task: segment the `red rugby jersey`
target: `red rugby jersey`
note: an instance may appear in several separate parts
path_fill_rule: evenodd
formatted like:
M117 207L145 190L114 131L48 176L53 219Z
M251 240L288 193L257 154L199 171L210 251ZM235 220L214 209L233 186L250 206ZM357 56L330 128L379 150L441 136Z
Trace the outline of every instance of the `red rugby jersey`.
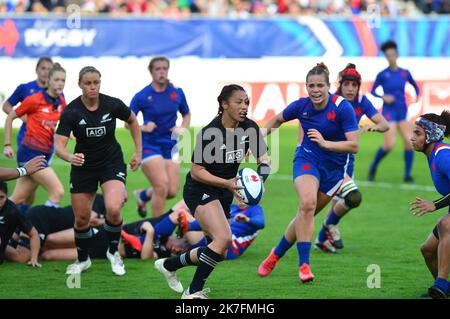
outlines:
M18 116L20 117L26 114L27 118L26 126L27 128L26 133L22 141L22 144L30 148L46 153L50 153L52 149L54 138L54 132L62 112L66 106L66 102L63 96L61 94L53 103L46 92L42 91L27 97L15 111Z

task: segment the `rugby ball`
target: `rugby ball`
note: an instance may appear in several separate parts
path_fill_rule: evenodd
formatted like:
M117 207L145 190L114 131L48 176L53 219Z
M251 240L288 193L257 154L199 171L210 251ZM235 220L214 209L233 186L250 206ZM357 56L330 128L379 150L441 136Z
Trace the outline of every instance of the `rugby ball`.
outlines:
M262 197L263 191L263 185L262 180L258 173L253 170L254 169L248 168L244 168L238 171L238 176L241 178L237 181L237 185L243 187L243 189L238 190L243 199L243 202L248 205L257 205L260 201Z

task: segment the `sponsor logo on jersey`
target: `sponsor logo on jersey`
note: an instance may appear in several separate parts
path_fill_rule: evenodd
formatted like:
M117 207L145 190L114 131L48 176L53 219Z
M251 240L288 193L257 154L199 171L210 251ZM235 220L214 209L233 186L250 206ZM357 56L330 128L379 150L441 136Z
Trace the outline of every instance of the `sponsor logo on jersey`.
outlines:
M210 197L208 194L204 193L202 197L202 200L204 200Z
M44 120L43 119L41 123L42 125L42 126L48 129L55 129L57 125L58 121Z
M0 216L0 224L5 224L4 217L5 216Z
M244 153L242 149L240 149L238 150L226 152L226 163L233 163L233 162L242 160L243 158Z
M106 135L106 127L104 126L99 127L87 128L86 129L86 133L87 137L100 137Z
M86 125L87 124L85 120L83 119L81 119L79 123L79 125Z
M45 113L50 113L50 112L49 108L42 108L42 112Z
M220 150L226 150L226 145L224 144L222 144L220 148Z

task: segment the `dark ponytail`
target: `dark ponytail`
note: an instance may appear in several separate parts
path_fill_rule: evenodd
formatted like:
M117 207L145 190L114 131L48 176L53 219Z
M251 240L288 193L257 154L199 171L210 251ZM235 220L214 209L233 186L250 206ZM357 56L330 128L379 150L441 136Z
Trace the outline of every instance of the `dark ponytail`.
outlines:
M442 115L438 115L433 113L428 113L421 116L421 117L426 119L437 124L446 126L446 129L444 134L447 138L450 134L450 111L448 110L444 110L441 114Z
M221 92L219 96L217 98L218 104L219 102L218 115L224 114L223 113L223 109L222 102L227 101L232 95L234 91L245 91L243 87L239 85L235 84L231 84L223 87Z

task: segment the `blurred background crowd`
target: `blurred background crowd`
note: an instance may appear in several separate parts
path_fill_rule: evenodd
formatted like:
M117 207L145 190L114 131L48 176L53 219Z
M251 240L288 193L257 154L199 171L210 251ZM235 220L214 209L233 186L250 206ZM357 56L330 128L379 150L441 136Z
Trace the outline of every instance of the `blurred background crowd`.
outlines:
M22 14L26 13L41 14L53 13L58 14L66 13L68 5L76 4L83 14L90 15L107 14L111 16L136 15L170 18L180 18L198 15L212 17L245 18L249 16L259 16L264 17L278 15L332 15L379 14L388 17L408 16L412 17L427 14L450 14L450 0L80 0L0 0L0 14Z

